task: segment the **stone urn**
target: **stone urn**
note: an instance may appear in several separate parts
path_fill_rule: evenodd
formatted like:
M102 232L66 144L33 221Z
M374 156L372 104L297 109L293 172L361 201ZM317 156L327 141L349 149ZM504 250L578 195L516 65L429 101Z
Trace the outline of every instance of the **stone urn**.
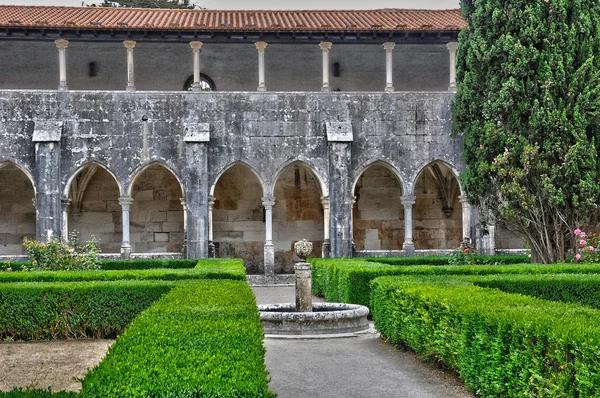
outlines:
M299 241L294 244L294 251L296 255L300 258L303 263L312 252L313 248L313 244L305 239L304 239L300 241Z

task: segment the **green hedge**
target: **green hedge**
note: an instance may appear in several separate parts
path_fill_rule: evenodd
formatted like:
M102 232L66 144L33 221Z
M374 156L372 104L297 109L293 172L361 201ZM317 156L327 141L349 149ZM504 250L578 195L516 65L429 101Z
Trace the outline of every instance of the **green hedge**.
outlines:
M81 397L272 397L267 387L268 379L264 363L263 334L254 297L248 285L239 281L205 281L182 283L136 318L110 349L106 358L83 379Z
M97 281L134 280L173 280L196 279L224 279L245 280L245 268L241 259L212 259L196 261L196 268L186 269L111 270L89 271L70 271L0 272L0 283L7 282L56 282Z
M510 293L515 293L542 298L546 300L570 303L577 303L600 309L600 275L581 275L559 274L557 275L510 275L494 276L471 278L466 279L476 285L483 287L495 288Z
M373 280L373 302L372 311L377 329L394 344L411 348L421 355L437 359L458 372L469 388L482 397L600 397L600 311L579 305L553 302L471 285L466 282L440 283L420 281L415 278L385 277Z
M137 260L101 260L101 270L137 270L161 268L166 269L173 269L194 268L197 264L198 260L193 259L189 260L185 259L141 259Z
M4 392L0 391L0 398L65 398L76 398L79 394L75 392L59 391L61 392L54 392L49 389L48 390L38 389L28 389L16 388L8 392Z
M312 283L313 293L325 297L327 301L360 304L370 306L370 282L377 277L399 275L481 275L504 274L551 274L555 273L576 274L585 274L600 273L600 264L565 264L555 265L521 264L492 266L488 265L464 266L395 266L367 261L360 259L309 259L313 267L313 278Z
M118 281L114 282L37 283L10 283L0 284L0 341L8 338L16 340L40 340L74 338L114 338L141 312L174 286L172 282L158 281Z
M450 256L415 256L411 257L379 257L363 258L367 261L399 266L428 265L441 265L439 266L449 265ZM474 265L494 265L530 263L530 257L527 255L472 255L471 260Z

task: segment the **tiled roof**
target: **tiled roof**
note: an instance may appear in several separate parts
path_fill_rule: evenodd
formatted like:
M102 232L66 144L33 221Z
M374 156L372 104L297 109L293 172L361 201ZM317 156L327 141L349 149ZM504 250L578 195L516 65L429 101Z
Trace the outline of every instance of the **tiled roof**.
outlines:
M377 10L335 10L275 11L267 10L245 11L206 10L116 8L94 7L20 6L0 6L0 27L70 28L93 29L191 30L282 31L421 31L428 30L455 31L466 27L466 22L461 18L459 9L441 10L381 9Z

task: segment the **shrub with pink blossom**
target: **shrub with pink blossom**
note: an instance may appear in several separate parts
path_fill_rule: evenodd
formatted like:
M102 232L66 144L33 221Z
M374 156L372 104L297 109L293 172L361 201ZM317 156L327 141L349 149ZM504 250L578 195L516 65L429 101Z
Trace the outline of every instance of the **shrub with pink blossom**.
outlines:
M578 228L574 230L575 237L578 244L575 254L575 258L576 262L589 263L600 263L600 253L598 249L600 246L600 236L593 234L587 234Z

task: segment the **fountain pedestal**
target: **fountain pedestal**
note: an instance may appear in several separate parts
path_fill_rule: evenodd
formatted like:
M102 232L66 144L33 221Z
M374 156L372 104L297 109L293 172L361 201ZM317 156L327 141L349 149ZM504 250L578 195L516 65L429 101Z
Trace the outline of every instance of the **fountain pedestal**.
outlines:
M310 263L298 263L294 266L295 272L295 292L296 312L312 312L312 281L311 277L312 267Z

